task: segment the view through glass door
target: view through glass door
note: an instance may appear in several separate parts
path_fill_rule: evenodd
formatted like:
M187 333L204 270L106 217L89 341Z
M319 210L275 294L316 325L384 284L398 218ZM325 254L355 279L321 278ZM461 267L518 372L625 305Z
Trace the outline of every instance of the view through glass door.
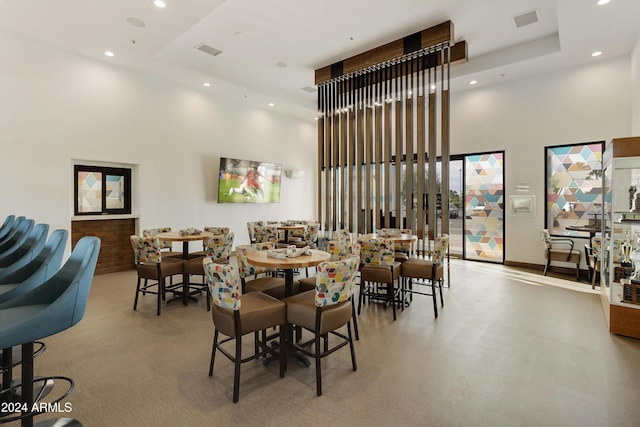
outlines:
M464 259L503 263L504 257L504 152L464 155L463 179L464 183L464 222L463 226L464 234L463 245Z

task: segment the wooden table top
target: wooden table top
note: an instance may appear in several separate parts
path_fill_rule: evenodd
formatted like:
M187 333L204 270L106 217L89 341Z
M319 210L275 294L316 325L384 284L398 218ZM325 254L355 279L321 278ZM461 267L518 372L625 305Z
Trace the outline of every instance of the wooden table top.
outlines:
M295 230L304 229L306 225L302 224L268 224L267 227L272 227L284 230Z
M418 239L416 235L408 234L403 233L395 235L390 235L382 236L377 233L368 233L370 234L365 234L358 237L358 240L362 241L363 240L370 240L380 238L387 239L391 240L395 242L404 243L417 242Z
M203 240L208 237L211 237L213 234L209 232L201 232L200 234L188 235L182 235L178 232L167 232L163 233L159 233L157 236L160 240L173 241L182 241L180 242L192 241Z
M267 256L267 251L254 251L247 253L247 259L251 264L262 267L285 269L292 269L316 266L322 262L329 260L331 255L327 252L319 250L311 249L311 255L302 255L292 258L281 259Z

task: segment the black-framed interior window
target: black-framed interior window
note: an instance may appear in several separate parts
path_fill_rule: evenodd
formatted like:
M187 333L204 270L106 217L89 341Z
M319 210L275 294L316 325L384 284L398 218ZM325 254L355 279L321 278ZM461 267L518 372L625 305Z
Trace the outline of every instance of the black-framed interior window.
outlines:
M545 226L552 235L575 235L579 233L565 228L572 226L599 226L603 199L602 194L602 155L604 148L604 141L545 147L545 184L546 192L545 215Z
M75 215L118 214L131 214L131 169L121 168L80 165L74 165L74 211Z

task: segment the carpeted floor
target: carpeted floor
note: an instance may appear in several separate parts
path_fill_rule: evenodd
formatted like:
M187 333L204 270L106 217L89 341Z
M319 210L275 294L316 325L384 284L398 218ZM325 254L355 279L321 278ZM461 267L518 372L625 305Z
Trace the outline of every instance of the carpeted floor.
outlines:
M161 317L155 315L155 296L142 296L137 311L132 310L136 277L134 271L95 276L86 316L77 326L46 340L47 351L34 360L36 375L65 375L74 378L77 387L65 401L71 403L71 412L40 415L36 422L55 416L78 418L86 427L118 426L445 426L640 426L640 341L609 334L598 295L588 284L548 278L491 264L452 261L452 288L444 290L445 305L436 321L430 297L416 296L413 303L393 321L391 312L376 304L365 306L358 319L361 339L356 344L358 371L352 371L348 347L323 360L323 397L315 396L315 370L291 362L285 379L279 379L276 363L265 368L258 360L242 366L239 404L232 404L233 366L225 357L218 357L213 377L207 377L213 327L203 299L186 307L176 302L165 306Z

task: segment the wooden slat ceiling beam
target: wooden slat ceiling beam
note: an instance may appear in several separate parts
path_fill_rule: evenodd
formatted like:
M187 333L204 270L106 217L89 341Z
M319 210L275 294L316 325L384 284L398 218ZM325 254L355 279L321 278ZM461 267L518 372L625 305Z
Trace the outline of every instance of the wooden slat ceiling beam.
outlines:
M453 44L453 24L450 20L443 23L370 50L322 68L315 70L315 84L319 85L339 76L347 75L360 70L401 57L410 53L446 42L450 42L451 64L462 61L467 62L467 44L464 40ZM438 62L440 56L436 55Z

